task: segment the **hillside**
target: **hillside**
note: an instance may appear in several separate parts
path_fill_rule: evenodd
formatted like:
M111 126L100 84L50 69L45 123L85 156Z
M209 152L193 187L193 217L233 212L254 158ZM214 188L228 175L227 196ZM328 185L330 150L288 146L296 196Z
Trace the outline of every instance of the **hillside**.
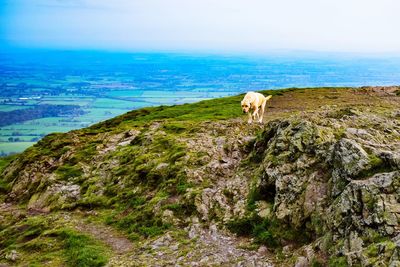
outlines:
M0 265L16 266L211 266L400 266L400 87L364 87L360 88L330 88L290 89L261 92L274 95L267 107L264 124L248 125L239 105L243 95L174 106L163 106L136 110L81 130L48 135L35 145L19 155L0 159Z

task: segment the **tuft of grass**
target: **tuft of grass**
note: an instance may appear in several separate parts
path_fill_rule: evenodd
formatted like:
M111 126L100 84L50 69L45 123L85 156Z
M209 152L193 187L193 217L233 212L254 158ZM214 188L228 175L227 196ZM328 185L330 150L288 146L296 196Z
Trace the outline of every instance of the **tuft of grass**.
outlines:
M85 235L76 232L69 229L63 229L58 231L59 236L63 240L65 249L64 253L66 257L67 262L69 266L84 267L91 267L104 266L107 262L107 258L105 249L97 242Z
M371 155L368 155L369 160L369 164L368 168L360 172L356 177L358 179L369 177L373 176L374 174L383 172L387 172L392 170L392 167L386 162L377 156L373 154L369 154Z
M195 205L192 203L171 203L173 204L168 204L163 206L162 209L165 210L167 209L173 211L175 216L177 216L185 218L190 216L196 209Z
M66 181L72 178L80 177L82 174L83 173L81 168L80 167L75 165L74 166L68 165L70 164L66 164L61 166L56 170L56 172L60 177L62 180L66 180Z
M18 156L16 155L11 155L13 156L1 157L0 158L0 193L7 193L11 188L11 184L7 181L3 179L3 175L1 175L1 174L6 167Z
M323 267L324 265L322 262L315 258L313 258L310 263L310 266L313 267Z
M188 128L190 125L187 124L189 123L175 122L169 122L163 125L163 129L167 131L169 133L175 134L179 134L185 132Z
M346 258L343 256L339 257L331 257L328 262L328 266L333 267L347 267L348 265Z
M276 247L278 243L276 239L273 235L268 229L270 222L266 219L262 220L260 217L253 215L255 216L230 221L227 225L228 229L233 232L241 236L245 236L249 235L253 237L256 243L261 244L265 244L271 247Z
M171 225L165 224L162 222L161 218L157 218L153 213L151 209L151 205L143 205L134 209L128 209L117 211L111 214L105 218L105 223L114 226L119 229L127 233L129 237L134 236L133 241L141 237L151 237L159 235L165 232L165 230L169 229Z
M245 218L235 219L237 220L232 220L227 223L227 227L230 231L235 233L240 236L246 236L251 235L252 231L255 226L255 223L253 219L249 217L243 217Z
M260 244L264 244L272 248L281 246L281 244L287 241L290 241L302 244L309 242L310 238L309 234L306 232L292 228L287 225L283 224L276 219L264 219L253 213L253 214L243 218L231 220L231 221L227 223L227 227L230 231L235 233L240 236L250 236L254 238L255 243Z
M256 202L260 200L264 200L270 203L274 203L275 195L276 193L275 184L270 184L272 185L265 185L256 187L252 187L252 188L249 193L247 199L247 210L250 211L254 211L256 208Z
M9 220L9 224L0 224L0 250L4 251L17 250L20 254L18 261L18 266L45 266L49 264L52 266L78 266L82 267L97 266L104 266L108 260L108 252L107 248L97 241L86 235L77 232L71 229L63 227L59 228L59 224L51 217L38 215L26 218L14 223Z
M10 156L4 157L0 157L0 175L3 171L8 165L9 164L16 158L18 154L15 154Z

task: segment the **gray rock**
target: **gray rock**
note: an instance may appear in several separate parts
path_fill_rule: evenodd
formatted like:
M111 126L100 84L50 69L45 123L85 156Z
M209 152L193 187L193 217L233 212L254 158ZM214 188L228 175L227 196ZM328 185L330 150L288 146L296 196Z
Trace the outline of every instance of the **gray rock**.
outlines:
M353 177L357 176L359 173L367 168L369 164L369 159L368 154L356 141L349 139L343 138L336 144L333 156L333 164L334 170L337 174L335 175L341 176L349 180Z
M268 248L265 246L260 246L258 250L257 251L258 253L262 255L266 255L268 252Z
M9 260L14 262L18 260L20 256L18 252L16 250L12 250L8 252L6 252L5 257L6 260Z
M309 263L306 257L300 256L302 257L298 257L296 261L294 266L297 267L308 267L309 265Z

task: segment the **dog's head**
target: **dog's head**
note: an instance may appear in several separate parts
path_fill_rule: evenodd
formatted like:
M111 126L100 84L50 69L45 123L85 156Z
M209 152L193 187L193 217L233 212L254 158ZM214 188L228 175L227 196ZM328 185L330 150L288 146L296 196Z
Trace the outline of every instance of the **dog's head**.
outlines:
M245 99L246 100L243 100L241 101L241 105L243 113L248 113L250 109L250 103L249 101Z

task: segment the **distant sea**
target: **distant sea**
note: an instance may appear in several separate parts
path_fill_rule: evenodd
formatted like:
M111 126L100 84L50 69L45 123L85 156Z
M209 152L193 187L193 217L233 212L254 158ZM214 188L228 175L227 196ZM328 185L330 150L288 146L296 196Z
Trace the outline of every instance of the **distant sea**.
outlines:
M0 52L0 116L9 116L0 127L0 155L20 152L50 132L63 132L87 126L137 108L159 105L172 105L237 94L252 90L259 90L296 87L304 87L388 85L400 85L400 57L365 55L300 52L278 53L267 55L247 55L172 53L142 53L83 51L29 50L15 49ZM57 105L57 108L40 114L31 111L43 110L43 105ZM29 117L24 118L19 115L30 113ZM30 110L24 113L24 109Z

